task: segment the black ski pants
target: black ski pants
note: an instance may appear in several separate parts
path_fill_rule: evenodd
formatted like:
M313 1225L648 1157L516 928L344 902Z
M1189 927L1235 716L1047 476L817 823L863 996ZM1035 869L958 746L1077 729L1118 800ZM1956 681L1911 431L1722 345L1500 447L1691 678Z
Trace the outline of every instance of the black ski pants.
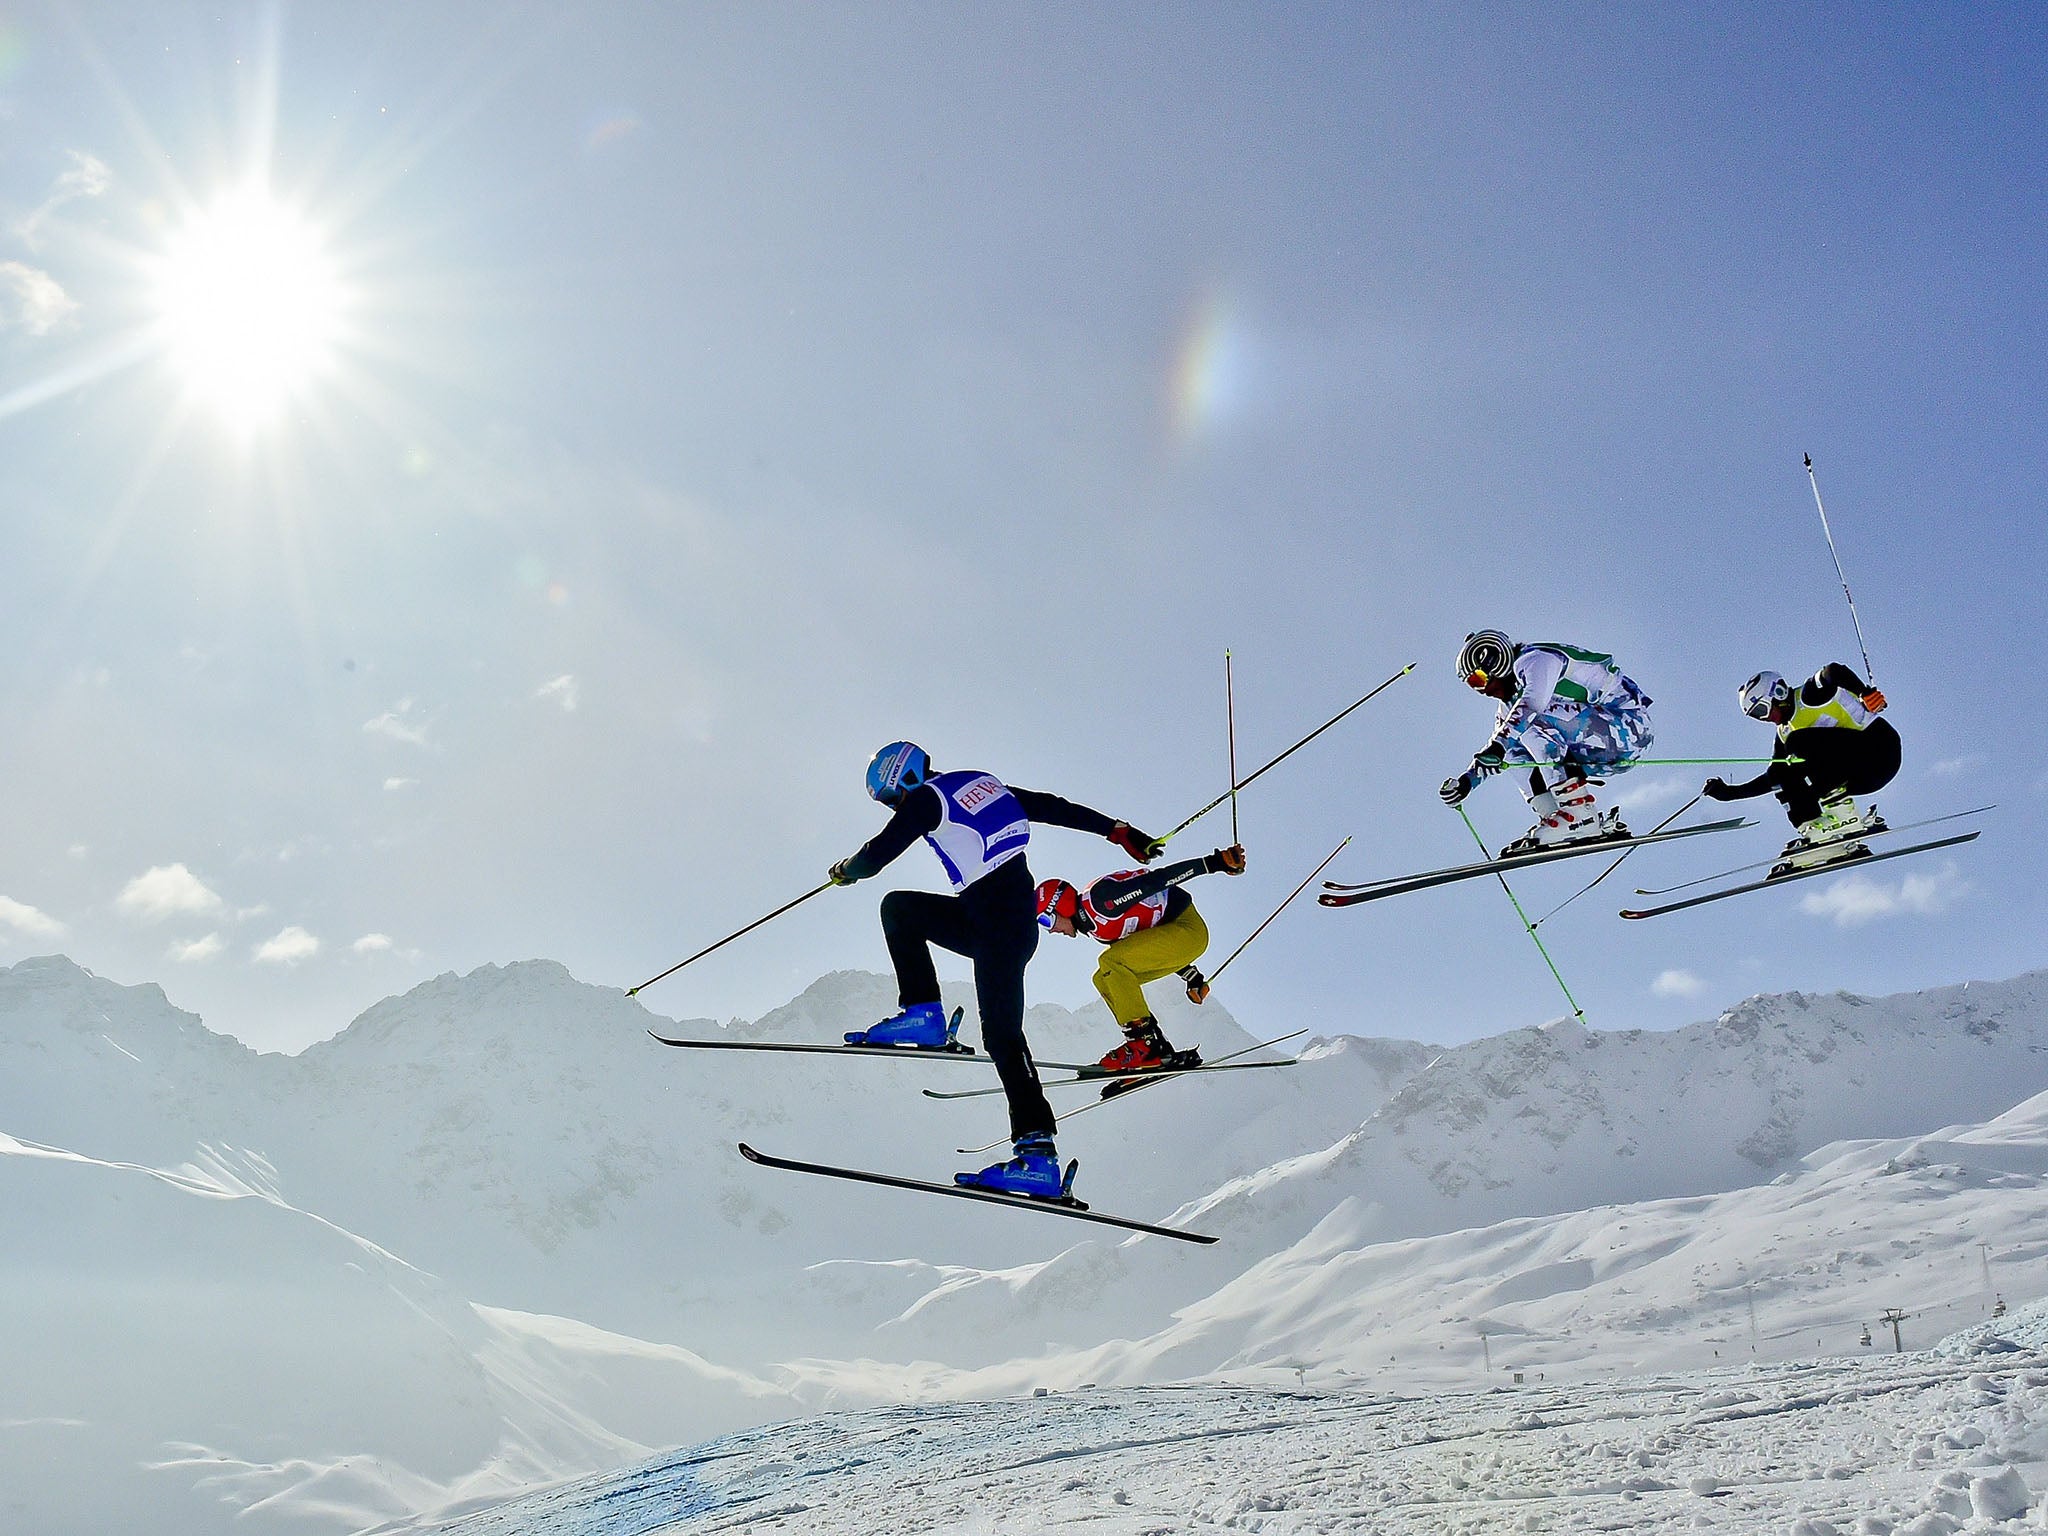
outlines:
M1901 767L1902 742L1895 728L1880 718L1859 731L1834 727L1808 728L1791 732L1784 740L1785 751L1800 762L1774 761L1768 774L1795 827L1818 817L1822 799L1834 794L1869 795L1886 786L1896 775Z
M1057 1121L1043 1091L1024 1033L1025 971L1039 940L1033 881L1024 857L1001 865L954 896L917 891L890 891L880 905L882 926L897 977L900 1006L939 1001L940 989L929 946L934 944L973 961L982 1043L997 1071L1008 1100L1013 1138L1054 1132Z

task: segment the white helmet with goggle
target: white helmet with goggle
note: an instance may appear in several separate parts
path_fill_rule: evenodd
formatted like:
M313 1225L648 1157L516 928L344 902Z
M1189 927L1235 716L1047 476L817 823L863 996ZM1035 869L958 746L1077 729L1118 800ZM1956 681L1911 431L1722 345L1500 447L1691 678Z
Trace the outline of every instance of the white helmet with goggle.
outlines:
M1755 675L1739 688L1739 701L1744 714L1758 720L1768 720L1777 708L1791 704L1793 690L1780 673L1766 670Z

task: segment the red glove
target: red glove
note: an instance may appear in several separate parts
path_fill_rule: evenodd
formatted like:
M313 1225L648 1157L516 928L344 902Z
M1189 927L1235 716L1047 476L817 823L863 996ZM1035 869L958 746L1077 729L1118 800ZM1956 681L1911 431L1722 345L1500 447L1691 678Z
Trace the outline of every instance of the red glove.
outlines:
M1107 839L1141 863L1148 863L1157 858L1164 848L1163 841L1153 839L1125 822L1120 821L1115 823Z
M1879 689L1873 687L1864 694L1860 701L1865 709L1874 714L1881 712L1886 708L1888 702L1885 696Z

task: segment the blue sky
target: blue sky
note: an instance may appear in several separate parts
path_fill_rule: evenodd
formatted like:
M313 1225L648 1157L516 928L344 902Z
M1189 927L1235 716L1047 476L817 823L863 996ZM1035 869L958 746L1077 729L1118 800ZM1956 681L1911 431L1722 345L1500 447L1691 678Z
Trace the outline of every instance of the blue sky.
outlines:
M2046 16L2036 7L1921 8L690 6L112 6L0 7L0 712L0 963L56 949L117 980L146 982L262 1049L295 1049L428 974L544 955L591 981L628 986L807 888L879 825L859 775L893 737L1163 831L1225 787L1222 653L1233 652L1240 764L1258 764L1407 662L1416 672L1241 797L1250 874L1194 887L1223 956L1344 835L1343 879L1462 860L1473 845L1434 787L1486 739L1490 711L1451 676L1458 640L1481 625L1613 650L1654 697L1659 756L1761 755L1769 742L1732 704L1744 676L1858 657L1800 458L1809 451L1908 762L1880 803L1895 820L1998 801L1977 845L1640 925L1615 918L1630 889L1769 855L1783 824L1644 855L1542 931L1595 1027L1673 1027L1760 990L1914 988L2048 962L2031 658L2042 633ZM1347 912L1290 909L1218 987L1244 1023L1455 1040L1555 1017L1565 1004L1496 885L1480 883ZM312 231L341 296L324 360L248 419L199 394L152 275L226 188L254 180ZM759 1014L830 969L886 967L874 902L886 884L938 886L937 864L915 849L880 882L829 894L646 994L673 1016ZM1030 973L1036 1000L1086 1000L1089 947L1050 940ZM1108 846L1052 830L1033 845L1034 871L1085 880L1118 862ZM1645 767L1616 784L1652 822L1698 787L1692 770ZM1469 808L1494 843L1524 829L1521 799L1495 782ZM1533 914L1577 888L1570 870L1516 882ZM1198 853L1227 835L1221 812L1180 839Z

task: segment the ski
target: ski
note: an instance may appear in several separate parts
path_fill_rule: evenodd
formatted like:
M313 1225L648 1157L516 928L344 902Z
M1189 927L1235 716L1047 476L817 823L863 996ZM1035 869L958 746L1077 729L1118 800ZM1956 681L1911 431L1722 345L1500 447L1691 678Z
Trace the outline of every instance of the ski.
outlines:
M1785 856L1781 854L1773 858L1762 860L1663 888L1636 888L1636 895L1665 895L1760 868L1770 868ZM1994 804L1896 825L1888 825L1878 831L1854 834L1854 840L1912 830L1996 809Z
M1213 1236L1162 1226L1091 1210L1086 1204L1070 1196L1059 1198L1036 1197L950 1184L944 1184L836 1166L773 1157L740 1142L737 1150L752 1163L789 1171L972 1200L1093 1222L1126 1230L1200 1244L1213 1244L1218 1240ZM1077 1162L1068 1164L1067 1181L1071 1181Z
M1104 1085L1103 1092L1122 1091L1128 1085L1157 1078L1223 1070L1237 1070L1294 1066L1292 1058L1269 1061L1244 1062L1225 1060L1188 1066L1170 1067L1131 1072L1105 1072L1098 1067L1079 1072L1070 1077L1042 1080L1041 1087L1063 1087L1086 1083ZM921 1090L926 1097L943 1100L963 1099L998 1094L1005 1091L998 1087L956 1091Z
M1740 817L1626 838L1573 844L1513 856L1448 867L1415 875L1353 885L1325 881L1326 891L1317 900L1326 907L1345 907L1449 883L1522 869L1587 855L1623 851L1698 835L1727 831L1755 824Z
M1710 902L1786 884L1810 877L1864 868L1873 863L1968 842L1980 836L1980 832L1972 832L1875 854L1865 853L1814 867L1796 870L1787 874L1749 882L1647 909L1623 909L1620 914L1625 919L1648 918Z
M650 1037L665 1046L690 1049L808 1053L878 1057L896 1060L927 1060L986 1063L988 1058L973 1048L954 1040L945 1047L927 1047L726 1040L710 1040L670 1037L649 1029ZM1061 1070L1078 1071L1086 1064L1078 1063L1048 1062L1042 1065ZM952 1030L957 1030L965 1010L956 1007L950 1020Z
M1098 1100L1060 1116L1062 1124L1122 1096L1159 1083L1188 1075L1189 1071L1200 1071L1225 1066L1254 1051L1279 1045L1308 1033L1305 1029L1243 1048L1201 1068L1131 1075L1111 1081L1104 1087ZM1006 1138L983 1145L956 1149L963 1155L976 1155L994 1150L1007 1143Z

